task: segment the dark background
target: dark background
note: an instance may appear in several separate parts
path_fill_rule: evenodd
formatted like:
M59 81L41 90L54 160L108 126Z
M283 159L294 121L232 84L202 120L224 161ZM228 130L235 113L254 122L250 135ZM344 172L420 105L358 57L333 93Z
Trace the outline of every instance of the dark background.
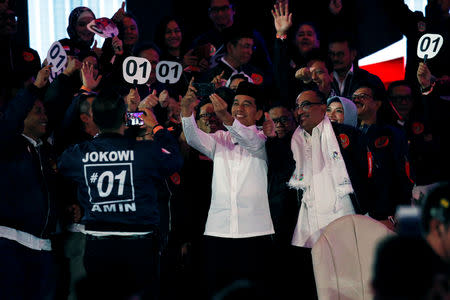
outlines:
M131 12L137 19L140 30L140 40L153 40L153 34L157 25L164 16L172 15L179 17L183 23L185 32L184 39L189 40L212 27L212 24L208 17L209 0L197 0L193 1L179 0L160 0L156 1L132 0L127 0L127 11ZM343 6L351 7L354 12L353 16L358 29L356 33L359 44L359 57L364 57L385 47L403 38L400 31L388 20L382 6L381 1L367 0L343 0ZM264 35L268 45L272 44L273 28L273 21L270 11L273 6L274 0L236 0L235 4L236 10L235 21L243 21L252 25ZM27 0L12 0L19 19L17 39L28 45L29 41ZM310 1L290 1L291 11L304 11ZM312 0L315 2L328 0Z

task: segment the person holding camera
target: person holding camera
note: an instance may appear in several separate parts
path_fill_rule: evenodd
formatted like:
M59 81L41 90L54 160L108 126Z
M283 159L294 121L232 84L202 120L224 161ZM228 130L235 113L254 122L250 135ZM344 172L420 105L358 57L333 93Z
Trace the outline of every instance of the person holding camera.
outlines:
M80 203L84 210L84 215L81 221L85 226L86 242L84 261L89 283L107 283L111 288L107 292L114 296L123 295L139 294L145 299L152 299L158 295L159 276L158 272L160 239L159 229L160 213L158 206L156 182L181 168L182 162L177 143L168 131L158 124L151 110L144 108L145 113L143 117L146 126L152 130L153 141L138 141L133 137L124 137L126 106L122 98L115 94L109 95L105 93L97 95L92 104L93 118L101 133L92 140L68 148L61 156L58 165L61 174L77 183ZM105 297L106 290L101 289L101 296Z

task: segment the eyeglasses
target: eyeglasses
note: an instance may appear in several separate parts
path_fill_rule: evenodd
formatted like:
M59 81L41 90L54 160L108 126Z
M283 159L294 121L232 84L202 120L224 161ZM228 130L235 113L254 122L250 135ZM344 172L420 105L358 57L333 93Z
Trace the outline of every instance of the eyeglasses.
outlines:
M370 98L374 98L372 96L364 93L360 93L362 94L353 94L352 99L353 101L358 100L366 100Z
M225 12L229 10L230 8L231 10L232 5L226 5L222 6L216 6L209 8L209 13L214 14L216 14L220 12Z
M217 116L216 115L215 113L203 113L205 114L200 114L199 117L200 118L210 117L208 118L213 117Z
M320 105L324 104L320 102L315 102L303 101L303 102L299 104L297 103L296 105L296 109L301 109L306 112L311 110L312 106L315 105Z
M279 123L284 125L287 124L290 119L289 117L285 116L280 116L282 117L272 119L272 120L274 123L275 124Z

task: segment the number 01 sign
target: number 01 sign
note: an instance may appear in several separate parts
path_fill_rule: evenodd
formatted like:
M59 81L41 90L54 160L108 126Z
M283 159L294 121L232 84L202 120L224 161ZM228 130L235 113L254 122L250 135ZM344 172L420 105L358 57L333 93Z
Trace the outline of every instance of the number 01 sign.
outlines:
M150 76L151 70L151 64L146 58L130 56L125 59L122 66L123 72L123 77L126 82L133 84L145 84L148 80Z
M417 54L419 58L428 59L435 57L439 51L442 46L444 41L442 36L438 34L424 34L420 39L418 43L417 50Z
M156 76L158 81L162 83L171 84L178 82L181 76L182 72L182 67L180 63L169 61L160 61L156 67Z
M52 65L50 72L49 81L51 82L60 74L65 70L67 62L67 55L63 47L60 42L56 41L51 46L47 54L47 63Z

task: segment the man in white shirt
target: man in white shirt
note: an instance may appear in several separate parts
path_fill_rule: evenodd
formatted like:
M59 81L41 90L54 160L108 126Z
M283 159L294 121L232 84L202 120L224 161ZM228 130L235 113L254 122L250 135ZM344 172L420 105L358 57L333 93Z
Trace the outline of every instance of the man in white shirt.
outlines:
M205 236L207 274L206 278L210 294L214 294L217 290L237 279L246 278L252 280L268 279L263 274L267 271L270 260L271 236L274 232L272 221L270 216L267 192L267 160L265 148L266 137L255 125L257 120L262 116L263 112L260 107L259 90L255 85L245 82L239 84L230 114L227 110L227 103L215 93L210 96L217 117L221 120L228 131L220 130L212 134L208 134L198 129L193 113L197 100L195 95L196 91L191 82L187 93L181 102L181 110L183 130L188 144L212 159L214 163L211 204L205 229Z

